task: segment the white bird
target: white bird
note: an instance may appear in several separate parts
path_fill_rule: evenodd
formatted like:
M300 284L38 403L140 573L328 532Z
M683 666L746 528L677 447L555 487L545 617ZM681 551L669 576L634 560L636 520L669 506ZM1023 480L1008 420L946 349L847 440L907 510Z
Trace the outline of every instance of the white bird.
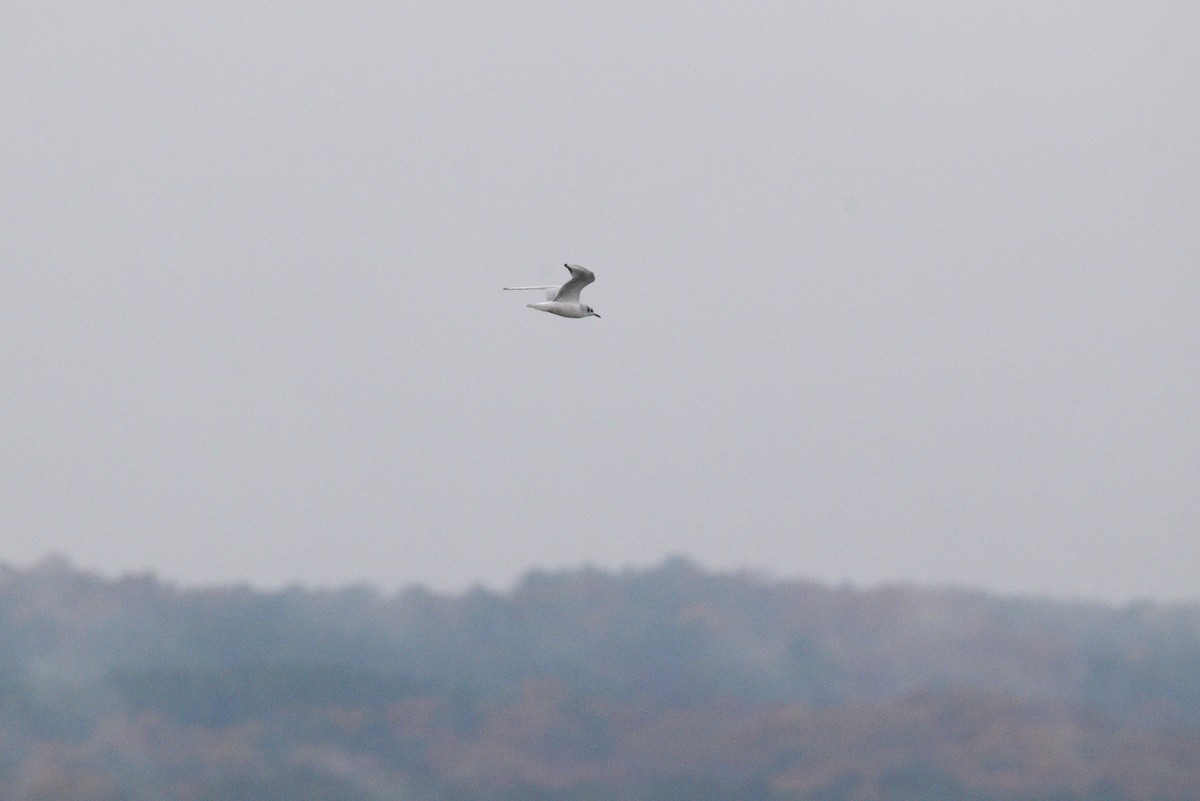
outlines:
M506 290L547 290L547 301L527 304L528 307L570 318L582 318L590 316L601 317L590 307L580 302L580 291L596 279L593 272L581 266L572 264L563 264L571 274L571 278L560 286L542 286L502 287Z

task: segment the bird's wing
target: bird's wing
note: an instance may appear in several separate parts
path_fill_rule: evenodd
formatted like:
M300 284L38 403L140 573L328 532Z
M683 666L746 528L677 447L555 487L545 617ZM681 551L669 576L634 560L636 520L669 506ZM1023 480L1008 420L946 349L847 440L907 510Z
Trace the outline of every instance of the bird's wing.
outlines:
M545 286L533 286L511 287L502 287L506 290L545 290L547 300L554 300L558 294L560 289L560 285L547 285Z
M581 290L595 280L594 272L578 265L564 264L572 276L569 281L562 285L554 299L556 301L578 303Z

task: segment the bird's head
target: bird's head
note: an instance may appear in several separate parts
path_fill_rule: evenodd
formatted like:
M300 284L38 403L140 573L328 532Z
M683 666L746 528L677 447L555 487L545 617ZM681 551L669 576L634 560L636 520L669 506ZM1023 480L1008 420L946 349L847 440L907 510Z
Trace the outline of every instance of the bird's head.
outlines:
M585 309L587 313L586 317L587 316L594 316L598 318L602 317L596 313L593 308L589 306L585 306Z

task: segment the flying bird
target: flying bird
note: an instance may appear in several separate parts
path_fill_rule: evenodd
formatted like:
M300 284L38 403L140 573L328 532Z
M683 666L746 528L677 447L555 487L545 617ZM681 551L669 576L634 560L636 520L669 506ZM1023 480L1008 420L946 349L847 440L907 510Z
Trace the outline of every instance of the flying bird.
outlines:
M582 318L591 316L600 317L593 309L580 301L580 292L586 286L594 282L595 276L593 272L581 266L572 264L564 264L572 276L568 281L560 286L542 286L502 287L506 290L547 290L547 300L543 302L526 304L531 308L570 318Z

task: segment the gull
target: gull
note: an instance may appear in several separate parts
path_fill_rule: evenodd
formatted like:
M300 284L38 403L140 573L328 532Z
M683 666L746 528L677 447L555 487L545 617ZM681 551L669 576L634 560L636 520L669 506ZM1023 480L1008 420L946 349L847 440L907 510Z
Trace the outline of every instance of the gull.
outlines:
M582 318L591 316L600 317L591 307L580 302L580 291L595 280L594 272L581 266L572 264L563 264L571 274L571 278L560 286L540 286L502 287L506 290L547 290L547 301L527 304L528 307L570 318Z

